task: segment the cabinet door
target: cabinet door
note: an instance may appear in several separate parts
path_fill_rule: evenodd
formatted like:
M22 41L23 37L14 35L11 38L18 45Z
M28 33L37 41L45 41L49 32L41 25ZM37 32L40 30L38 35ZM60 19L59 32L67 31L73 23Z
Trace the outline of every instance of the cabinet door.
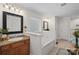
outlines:
M7 55L7 51L2 51L1 55Z
M17 48L13 49L12 48L8 50L7 53L9 55L17 55L17 50L18 52Z
M1 49L1 54L4 55L8 55L8 50L10 49L10 45L5 45L7 46L2 46Z
M17 50L17 54L20 55L27 55L28 52L25 46L20 46L22 47L18 47Z
M20 46L21 47L14 48L7 51L8 55L25 55L26 53L26 49L24 47Z
M7 51L8 55L27 55L28 54L27 50L25 46L19 46L21 47L14 48L10 50Z
M1 54L1 46L0 48L0 56Z

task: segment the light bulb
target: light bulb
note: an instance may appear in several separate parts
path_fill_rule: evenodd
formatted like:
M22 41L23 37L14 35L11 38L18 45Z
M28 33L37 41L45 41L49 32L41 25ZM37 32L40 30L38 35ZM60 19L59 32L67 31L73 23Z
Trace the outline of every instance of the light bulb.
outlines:
M5 8L9 8L9 6L7 5L5 5Z
M6 3L2 5L4 6L2 7L9 9L9 7L8 3Z
M11 10L14 10L14 7L11 7Z
M21 9L20 13L24 12L22 11Z
M20 9L16 9L17 13L19 10Z

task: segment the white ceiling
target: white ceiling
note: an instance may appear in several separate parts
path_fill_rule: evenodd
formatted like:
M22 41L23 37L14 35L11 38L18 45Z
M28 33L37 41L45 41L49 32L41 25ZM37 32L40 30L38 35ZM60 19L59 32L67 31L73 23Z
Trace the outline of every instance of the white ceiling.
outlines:
M60 3L18 3L20 4L16 4L26 9L29 9L34 10L43 14L43 15L52 16L76 16L77 15L78 17L79 13L79 3L67 3L67 4L63 6L62 7Z

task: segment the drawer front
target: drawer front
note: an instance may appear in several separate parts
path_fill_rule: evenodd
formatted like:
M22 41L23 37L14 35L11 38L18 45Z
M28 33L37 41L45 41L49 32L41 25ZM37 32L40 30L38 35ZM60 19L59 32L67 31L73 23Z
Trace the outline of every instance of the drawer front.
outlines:
M14 48L19 47L25 45L24 41L19 41L21 42L18 42L11 44L11 47Z

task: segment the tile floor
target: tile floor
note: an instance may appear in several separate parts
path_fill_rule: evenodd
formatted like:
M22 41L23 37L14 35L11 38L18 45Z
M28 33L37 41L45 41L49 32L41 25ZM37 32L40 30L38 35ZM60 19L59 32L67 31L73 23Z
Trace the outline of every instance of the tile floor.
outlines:
M69 54L67 50L67 49L71 49L74 50L75 48L74 49L74 44L73 44L70 42L66 40L62 39L60 39L59 41L58 39L58 44L56 44L54 48L52 48L54 49L49 52L49 55L68 55Z

